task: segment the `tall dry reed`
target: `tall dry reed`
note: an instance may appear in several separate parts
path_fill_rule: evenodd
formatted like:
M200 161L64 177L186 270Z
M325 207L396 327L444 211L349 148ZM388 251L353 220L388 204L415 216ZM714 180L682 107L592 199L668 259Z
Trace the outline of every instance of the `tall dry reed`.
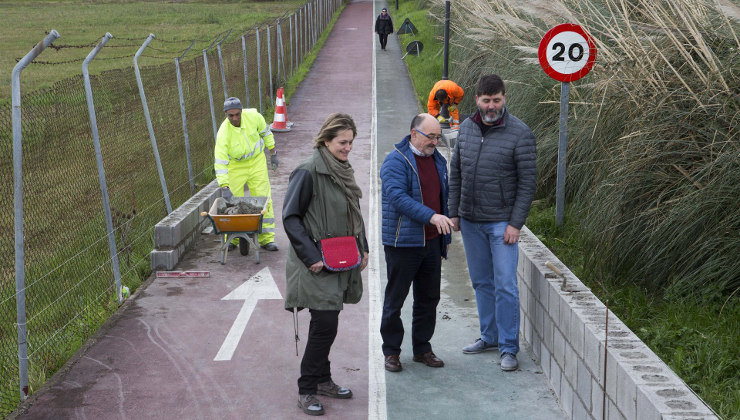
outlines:
M500 0L473 0L453 3L453 78L469 92L462 107L472 110L475 82L481 74L495 72L506 80L509 109L532 127L538 139L539 196L553 199L556 172L560 83L547 77L534 59L540 39L555 24L567 22L580 24L594 37L598 50L596 66L588 76L572 84L568 136L567 201L588 239L587 268L603 275L619 273L636 282L668 293L705 299L725 299L740 290L740 70L738 24L717 10L709 0L561 0L520 2ZM436 1L434 8L443 7L443 2Z

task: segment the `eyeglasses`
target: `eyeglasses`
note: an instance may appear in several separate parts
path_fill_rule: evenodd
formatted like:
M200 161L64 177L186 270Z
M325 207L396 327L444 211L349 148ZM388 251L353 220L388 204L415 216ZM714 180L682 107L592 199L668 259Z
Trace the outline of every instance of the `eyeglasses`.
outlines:
M431 134L427 135L427 134L418 129L415 129L415 131L416 131L422 135L430 140L435 141L440 141L442 137L442 135L438 134Z

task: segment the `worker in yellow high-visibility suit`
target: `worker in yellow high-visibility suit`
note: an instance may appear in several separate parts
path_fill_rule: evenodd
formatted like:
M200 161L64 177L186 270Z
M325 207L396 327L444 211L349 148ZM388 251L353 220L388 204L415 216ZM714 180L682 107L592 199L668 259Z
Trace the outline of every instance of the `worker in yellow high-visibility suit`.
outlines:
M460 123L459 112L457 106L462 100L464 95L464 90L454 82L450 80L440 80L434 85L429 94L427 107L430 114L442 122L443 119L440 115L440 109L442 104L448 104L448 109L450 116L450 122L451 127L457 129Z
M268 196L266 212L263 217L262 233L258 235L258 241L261 247L269 251L278 251L275 241L275 224L266 157L264 151L265 145L270 151L270 163L273 170L277 169L279 163L273 135L263 116L254 108L243 109L240 100L232 96L223 103L226 116L218 131L214 154L215 158L214 169L223 198L243 197L246 183L252 196Z

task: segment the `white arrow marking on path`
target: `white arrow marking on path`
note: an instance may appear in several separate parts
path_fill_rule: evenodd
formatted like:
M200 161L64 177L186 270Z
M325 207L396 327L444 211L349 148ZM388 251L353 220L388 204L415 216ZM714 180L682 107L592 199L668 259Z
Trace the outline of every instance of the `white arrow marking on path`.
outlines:
M244 303L218 353L214 359L216 361L227 360L231 359L248 323L252 313L259 299L283 299L279 291L268 267L266 267L260 271L220 300L244 300Z

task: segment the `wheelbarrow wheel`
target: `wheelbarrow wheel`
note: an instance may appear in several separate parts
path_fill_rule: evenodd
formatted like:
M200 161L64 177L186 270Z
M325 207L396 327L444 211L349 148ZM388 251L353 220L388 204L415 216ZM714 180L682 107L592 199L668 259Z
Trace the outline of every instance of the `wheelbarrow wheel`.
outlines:
M249 251L250 245L248 240L244 238L239 238L239 246L240 254L244 256L248 255Z

